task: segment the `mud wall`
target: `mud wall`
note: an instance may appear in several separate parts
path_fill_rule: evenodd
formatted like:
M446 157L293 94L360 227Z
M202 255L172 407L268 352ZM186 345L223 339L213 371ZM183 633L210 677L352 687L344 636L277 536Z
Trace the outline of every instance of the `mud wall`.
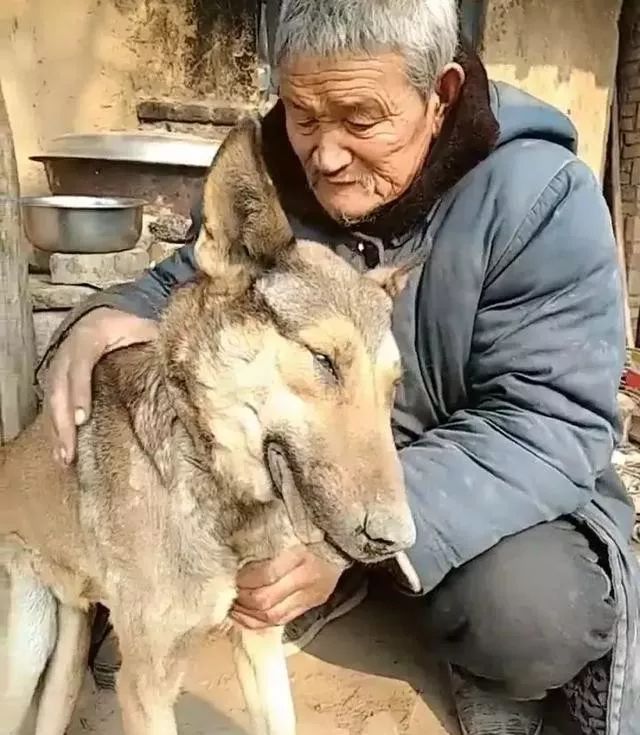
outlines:
M0 74L13 131L23 193L47 191L41 165L28 162L28 156L39 152L48 139L62 133L137 128L136 104L141 98L166 97L186 101L208 97L232 101L252 101L256 88L256 0L47 0L0 0Z
M49 138L62 133L137 127L136 104L141 98L166 97L186 101L206 97L247 102L255 93L255 22L257 0L0 0L0 73L14 133L21 182L25 194L45 190L46 184L39 164L29 163L28 156L39 151ZM622 0L487 0L480 49L492 77L509 81L553 103L570 115L580 132L580 154L598 174L602 174L608 116L608 106L617 53L617 18Z
M514 84L558 107L570 116L580 133L579 154L599 176L603 175L609 116L609 103L615 72L618 49L618 19L622 0L492 0L487 0L480 49L491 77Z

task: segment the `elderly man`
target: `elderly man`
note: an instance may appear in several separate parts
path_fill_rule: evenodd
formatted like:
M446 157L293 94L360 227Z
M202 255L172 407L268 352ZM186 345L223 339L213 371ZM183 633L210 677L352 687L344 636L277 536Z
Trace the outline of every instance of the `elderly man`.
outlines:
M628 548L633 512L610 463L616 432L616 391L623 361L621 302L610 218L597 181L575 155L575 130L561 113L507 85L489 83L479 59L459 47L455 0L284 0L275 47L280 101L264 120L264 151L270 173L296 234L324 241L360 269L400 263L421 250L427 262L414 276L397 307L394 326L407 370L394 412L394 427L419 536L411 557L423 584L424 598L414 602L417 642L449 663L460 722L467 735L530 735L541 730L543 700L550 690L562 688L586 733L640 733L638 674L638 595L635 563ZM155 337L156 323L173 288L194 276L193 248L190 244L135 283L107 290L78 308L53 340L47 397L56 432L59 460L73 462L75 428L89 417L91 368L106 351ZM286 623L289 641L303 645L326 623L362 599L362 587L352 571L339 580L339 572L303 549L243 571L234 616L249 627Z

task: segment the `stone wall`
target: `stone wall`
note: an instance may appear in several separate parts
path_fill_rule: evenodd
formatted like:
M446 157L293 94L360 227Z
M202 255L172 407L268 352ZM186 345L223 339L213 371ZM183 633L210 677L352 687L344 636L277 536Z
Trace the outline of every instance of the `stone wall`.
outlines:
M126 251L94 254L38 253L38 258L32 258L29 286L33 309L37 362L41 358L53 333L70 309L76 306L93 294L105 288L137 279L149 268L168 257L184 244L189 226L189 219L173 214L155 216L146 214L144 218L143 232L135 248Z
M619 62L621 155L621 176L626 255L627 259L629 301L632 321L633 335L637 333L640 304L640 0L627 0L621 20L621 37Z

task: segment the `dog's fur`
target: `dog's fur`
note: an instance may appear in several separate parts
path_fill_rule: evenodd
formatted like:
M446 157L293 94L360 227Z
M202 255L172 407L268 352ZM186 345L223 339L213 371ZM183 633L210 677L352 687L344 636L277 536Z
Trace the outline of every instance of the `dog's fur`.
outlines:
M225 628L236 591L236 572L249 561L271 558L285 547L302 542L341 564L348 558L367 563L388 558L412 544L415 536L390 427L390 411L400 368L399 353L390 332L391 297L401 287L403 272L382 270L362 277L320 244L295 242L260 155L260 124L248 119L231 132L217 156L206 183L203 229L195 251L202 277L173 295L156 343L114 352L95 368L92 418L79 432L78 463L68 470L55 465L42 417L0 453L0 560L11 576L11 601L0 667L0 734L17 733L42 671L46 669L36 735L64 735L80 685L87 650L92 606L99 601L109 607L123 657L118 688L127 735L176 735L173 704L180 687L185 650L217 628ZM256 735L293 735L295 724L278 627L259 633L234 629L235 659Z

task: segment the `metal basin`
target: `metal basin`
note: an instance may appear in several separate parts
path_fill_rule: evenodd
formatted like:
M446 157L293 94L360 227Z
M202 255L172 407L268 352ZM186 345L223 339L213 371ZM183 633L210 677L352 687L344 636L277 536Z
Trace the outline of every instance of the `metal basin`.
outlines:
M143 200L119 197L54 196L24 197L21 202L24 231L32 246L45 251L71 253L98 253L122 251L134 247L140 237L142 225Z
M220 141L195 136L132 131L124 133L67 134L54 139L48 144L44 152L29 158L44 165L50 189L53 194L103 196L124 196L144 199L150 208L167 209L188 217L193 206L198 203L206 173L220 145Z
M180 135L173 133L131 131L129 132L110 132L83 134L66 134L55 138L50 141L45 152L39 155L31 156L31 160L40 161L46 158L66 158L117 161L124 161L132 163L208 168L220 146L220 141L192 135Z

